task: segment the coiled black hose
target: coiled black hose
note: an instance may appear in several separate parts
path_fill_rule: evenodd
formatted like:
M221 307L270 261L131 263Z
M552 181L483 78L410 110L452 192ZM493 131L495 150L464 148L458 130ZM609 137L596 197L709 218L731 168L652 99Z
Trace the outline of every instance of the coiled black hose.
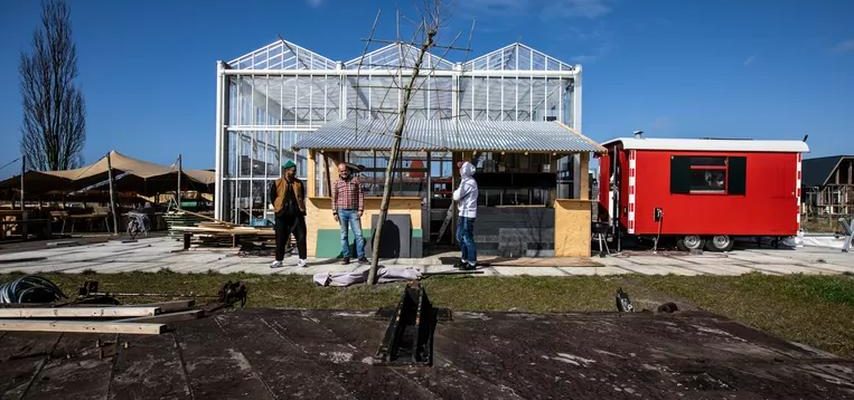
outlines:
M5 283L0 284L0 304L39 303L47 303L67 298L59 287L48 279L33 275L27 275Z

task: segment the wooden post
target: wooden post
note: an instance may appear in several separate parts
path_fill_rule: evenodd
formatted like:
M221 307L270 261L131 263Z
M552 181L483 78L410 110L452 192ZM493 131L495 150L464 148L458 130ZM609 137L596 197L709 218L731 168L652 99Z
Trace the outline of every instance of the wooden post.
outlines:
M24 200L25 196L24 195L25 191L24 182L24 177L26 170L26 155L22 155L21 160L21 165L20 188L20 203L21 201L20 207L22 212L25 211Z
M590 153L582 152L580 155L580 173L579 180L580 182L579 199L584 200L590 200L589 185L589 163Z
M182 167L182 155L180 154L178 155L177 164L178 173L177 180L176 203L177 209L181 211L181 189Z
M324 165L324 170L325 180L327 191L327 196L332 197L332 190L330 173L327 155L321 151L321 156L323 157ZM335 208L335 204L333 204L332 207Z
M413 90L417 78L425 55L433 43L434 38L437 32L434 28L428 28L426 40L422 45L417 59L414 65L412 74L408 84L405 88L404 96L402 104L395 129L393 133L393 139L389 161L386 168L385 183L381 205L375 233L373 237L372 254L371 267L369 271L368 282L372 285L376 284L376 277L378 266L380 245L383 226L387 217L393 180L393 172L397 159L406 119L406 115Z
M113 222L113 229L114 235L118 235L117 219L116 212L114 197L114 186L112 169L111 162L111 157L109 151L106 156L107 160L108 168L109 192L110 200L110 206Z
M847 182L849 185L854 184L854 161L850 160L849 159L848 172L848 182Z

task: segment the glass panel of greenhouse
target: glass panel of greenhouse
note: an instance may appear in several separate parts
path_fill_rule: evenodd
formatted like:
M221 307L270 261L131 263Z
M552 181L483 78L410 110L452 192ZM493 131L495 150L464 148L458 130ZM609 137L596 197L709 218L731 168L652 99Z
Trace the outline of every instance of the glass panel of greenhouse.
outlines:
M308 178L308 154L306 150L295 152L291 147L304 135L308 135L328 122L344 119L366 120L396 117L402 106L403 89L413 72L419 49L408 44L394 43L346 61L335 61L286 40L277 41L227 62L218 61L216 141L216 217L244 225L269 216L265 206L269 184L280 176L280 165L287 160L295 160L299 177ZM408 119L432 119L470 121L555 121L581 131L581 68L561 61L520 43L515 43L465 62L448 60L430 53L424 60L407 113ZM578 164L577 156L569 155L559 164L569 169ZM417 189L402 187L402 191L416 193Z

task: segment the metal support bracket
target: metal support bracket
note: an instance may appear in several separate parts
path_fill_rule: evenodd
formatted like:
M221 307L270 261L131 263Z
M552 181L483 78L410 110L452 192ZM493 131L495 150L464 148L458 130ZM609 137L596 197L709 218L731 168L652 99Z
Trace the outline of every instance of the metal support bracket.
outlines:
M411 282L405 288L397 307L391 317L383 339L374 357L374 365L414 365L431 366L433 359L433 335L437 319L437 311L432 305L425 291L418 282Z

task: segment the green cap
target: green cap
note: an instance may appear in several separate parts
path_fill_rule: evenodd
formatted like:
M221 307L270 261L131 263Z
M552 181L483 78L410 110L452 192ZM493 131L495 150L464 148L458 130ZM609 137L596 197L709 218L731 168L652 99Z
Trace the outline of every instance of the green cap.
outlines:
M291 160L288 160L282 164L282 168L285 169L296 168L296 164Z

